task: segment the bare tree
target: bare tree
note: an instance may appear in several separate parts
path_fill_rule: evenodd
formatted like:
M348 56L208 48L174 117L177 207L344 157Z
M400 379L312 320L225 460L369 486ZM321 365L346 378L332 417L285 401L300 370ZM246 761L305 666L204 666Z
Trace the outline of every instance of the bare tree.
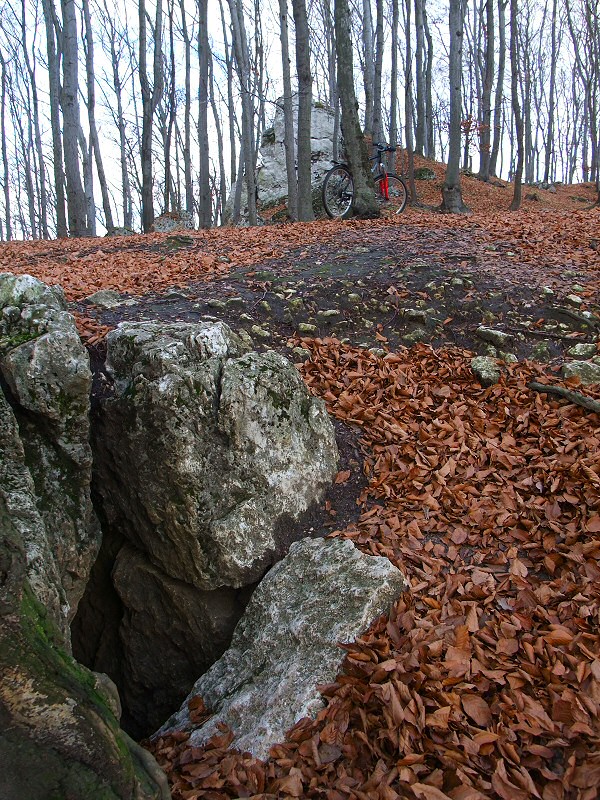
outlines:
M461 97L463 32L465 9L464 0L450 0L449 9L449 29L450 35L449 68L450 117L448 161L444 183L442 189L442 202L439 210L455 213L463 213L468 210L463 201L460 180L461 119Z
M210 171L208 125L209 83L209 64L210 52L208 34L208 0L198 0L199 23L198 28L199 87L198 106L198 132L200 161L199 166L199 227L208 229L212 223L212 207L210 181Z
M248 207L248 220L250 225L256 225L257 219L255 165L255 148L253 120L254 116L250 77L250 63L243 11L241 0L228 0L232 24L232 41L235 61L241 93L242 113L242 139L241 143L246 183Z
M293 220L298 220L298 191L296 171L294 120L290 66L288 27L288 13L287 0L279 0L280 31L282 62L283 94L284 138L284 143L288 192L287 206L289 218Z
M370 171L367 148L360 127L353 78L353 63L350 18L347 0L335 0L334 12L337 60L337 79L341 104L342 118L342 126L347 158L354 180L353 210L359 218L379 218L379 209L375 196L372 176Z
M485 14L484 38L485 42L485 55L483 67L481 106L479 117L480 126L479 133L479 143L480 161L479 176L483 181L488 181L490 177L491 139L491 124L492 118L491 99L493 86L495 61L494 46L494 13L493 0L485 0L484 6Z
M314 219L312 204L312 172L311 127L312 105L312 77L310 63L310 55L309 32L305 0L292 0L294 18L296 34L296 61L299 96L297 137L298 141L298 218L301 222Z
M69 233L73 236L83 236L88 234L87 205L81 178L79 149L80 123L78 95L79 88L78 77L78 42L75 0L61 0L62 20L62 81L61 102L63 126L63 141Z
M517 161L513 178L514 186L513 198L509 209L513 211L520 209L522 194L522 180L524 160L523 121L519 96L519 63L518 16L517 0L510 0L510 49L511 71L511 99L516 131Z
M149 82L147 63L147 16L145 0L139 0L139 78L141 91L142 107L141 165L142 175L142 226L145 233L151 230L154 219L153 184L153 163L152 165L154 115L163 91L162 44L162 0L156 0L154 31L153 64L153 86Z

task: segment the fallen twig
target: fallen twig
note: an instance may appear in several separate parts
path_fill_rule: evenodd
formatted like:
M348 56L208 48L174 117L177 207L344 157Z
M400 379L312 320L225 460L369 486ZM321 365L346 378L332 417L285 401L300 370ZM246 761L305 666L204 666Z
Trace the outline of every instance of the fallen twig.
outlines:
M573 403L583 407L595 413L600 413L600 401L595 400L580 393L558 386L542 384L537 382L531 382L526 385L532 390L541 393L553 394L566 399Z

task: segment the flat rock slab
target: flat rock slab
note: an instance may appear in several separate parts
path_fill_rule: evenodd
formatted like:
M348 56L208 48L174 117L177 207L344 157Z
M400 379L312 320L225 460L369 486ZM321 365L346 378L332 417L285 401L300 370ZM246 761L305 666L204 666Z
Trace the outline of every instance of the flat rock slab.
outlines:
M345 654L338 644L352 641L383 613L387 612L394 601L408 586L403 574L385 558L363 555L347 540L319 540L305 539L292 545L288 555L270 570L257 589L235 631L230 649L197 682L179 712L169 719L156 735L190 730L190 745L201 745L219 731L217 726L222 723L230 727L235 737L231 746L265 759L271 745L284 739L285 734L299 719L316 714L324 705L316 686L332 682L340 670ZM198 727L190 720L188 702L199 695L215 714L209 721Z

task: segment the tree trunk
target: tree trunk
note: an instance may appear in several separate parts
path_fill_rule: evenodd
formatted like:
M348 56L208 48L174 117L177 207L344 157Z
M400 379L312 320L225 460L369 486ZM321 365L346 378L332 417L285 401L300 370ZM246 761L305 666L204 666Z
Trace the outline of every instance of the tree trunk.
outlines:
M1 77L0 118L0 130L2 149L3 177L3 187L5 210L6 238L9 242L12 238L12 228L10 200L9 166L8 161L5 118L6 120L6 87L7 81L5 60L0 53Z
M433 66L433 40L428 25L425 0L423 0L424 29L427 42L427 55L425 73L425 109L426 131L426 146L425 155L429 158L435 158L435 147L434 122L432 92Z
M375 196L373 182L366 145L360 129L353 77L353 65L350 15L347 0L335 0L334 12L336 41L338 85L341 103L342 125L348 163L353 176L354 186L353 211L359 218L376 218L380 216L379 208Z
M399 16L399 7L398 0L391 0L392 15L391 26L391 69L390 92L390 143L394 145L398 143L398 38ZM396 166L395 164L396 154L390 153L388 164L389 171L395 171Z
M550 73L549 90L548 117L546 135L546 146L544 162L544 174L543 179L546 184L550 179L551 160L554 149L554 125L555 107L557 56L557 38L556 33L557 11L557 0L553 0L552 5L551 34L551 52Z
M283 96L284 128L284 145L286 161L286 171L288 190L287 208L289 218L294 221L298 220L298 190L296 172L294 121L290 67L288 28L288 15L287 0L279 0L280 26L280 32L282 56Z
M212 220L212 202L210 186L210 171L208 125L209 82L209 57L208 20L208 0L198 0L199 23L198 34L199 86L198 133L200 155L199 170L199 228L211 228Z
M60 64L57 49L57 32L59 27L53 0L42 0L42 4L46 35L46 49L48 64L48 72L49 94L53 157L54 185L56 204L57 237L63 238L68 236L68 232L65 205L65 180L60 115Z
M363 0L363 18L362 31L364 58L364 70L363 83L365 99L365 116L364 135L368 137L373 137L373 131L374 95L375 71L374 42L371 0Z
M194 195L192 177L191 136L191 42L187 25L187 17L184 0L180 0L180 6L182 25L182 34L184 42L185 70L184 128L183 154L185 195L185 208L188 213L193 214L194 206Z
M127 161L127 153L128 149L122 100L123 88L120 73L120 55L117 50L116 31L108 7L106 0L104 0L104 5L110 40L111 65L115 95L117 104L116 117L116 122L119 134L119 152L121 176L123 224L126 229L132 229L133 223L133 212L131 186Z
M494 104L493 125L494 133L489 168L490 175L498 175L497 163L502 139L502 112L503 92L505 65L506 41L506 32L505 9L507 0L498 0L498 27L499 53L498 70Z
M424 68L424 52L425 48L424 25L424 0L415 0L414 4L415 16L416 42L416 101L415 152L423 157L425 150L425 90L424 83L425 79Z
M375 76L373 98L373 140L382 143L385 139L382 112L382 82L384 39L384 23L383 0L376 0L376 27L375 50Z
M79 143L80 124L78 94L78 50L76 8L74 0L61 0L63 28L62 32L63 76L61 99L63 126L63 141L65 172L67 192L67 210L70 236L85 236L88 232L88 223L86 209L86 200L80 172Z
M462 57L464 14L464 0L450 0L449 13L450 46L449 59L450 122L449 138L448 161L444 183L442 189L442 201L440 210L452 213L463 213L468 210L463 201L460 180L461 119L461 101Z
M94 63L93 36L89 4L89 0L83 0L83 9L85 33L84 39L86 60L87 100L89 130L90 128L90 142L93 150L101 192L106 228L109 233L113 231L114 225L107 182L102 159L95 117L95 84Z
M485 32L485 54L482 96L482 108L480 136L480 163L479 176L483 181L488 181L490 177L491 139L491 101L494 73L494 15L493 0L485 0L486 21Z
M154 219L153 180L152 154L153 150L153 131L154 115L163 90L162 47L162 0L157 0L154 31L153 78L153 87L150 86L147 68L147 29L145 0L138 0L139 4L139 76L142 98L142 127L141 150L142 186L141 194L142 210L142 227L144 232L150 232Z
M518 25L518 17L517 0L510 0L510 49L511 71L511 96L513 112L515 121L517 152L517 163L514 176L514 192L510 210L515 211L520 209L522 193L522 179L524 159L523 128L523 122L519 97L519 68Z
M406 35L405 44L405 129L406 147L408 158L408 179L411 203L417 203L416 186L414 172L414 152L413 133L414 129L413 106L413 83L412 60L412 43L410 35ZM412 0L405 0L405 27L406 31L410 31L411 23L411 8Z
M252 226L257 224L256 187L255 174L255 160L253 120L254 115L252 98L250 88L250 66L247 42L241 0L228 0L230 9L232 24L232 41L241 92L242 112L242 145L244 161L248 208L248 222Z
M292 0L296 34L296 61L299 93L298 124L298 217L299 221L309 221L314 219L312 204L312 158L311 135L312 97L312 77L310 63L310 55L309 32L305 0Z

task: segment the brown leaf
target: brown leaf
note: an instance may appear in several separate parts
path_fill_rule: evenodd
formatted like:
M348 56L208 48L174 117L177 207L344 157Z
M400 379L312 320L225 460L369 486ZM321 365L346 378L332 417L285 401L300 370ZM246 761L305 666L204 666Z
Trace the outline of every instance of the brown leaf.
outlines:
M466 694L461 697L461 702L465 712L474 722L482 727L489 727L492 722L492 716L490 708L484 699L479 696Z

